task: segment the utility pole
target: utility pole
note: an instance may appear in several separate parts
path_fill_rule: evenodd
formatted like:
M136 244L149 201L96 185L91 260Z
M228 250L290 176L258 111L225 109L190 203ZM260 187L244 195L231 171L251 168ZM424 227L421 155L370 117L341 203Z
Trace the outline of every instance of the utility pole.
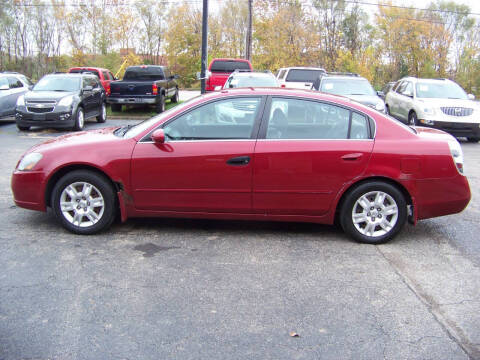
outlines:
M245 56L247 60L251 61L252 49L252 0L248 0L248 24L246 42L246 56Z
M208 54L208 0L203 0L202 26L202 41L201 64L201 92L203 95L206 91L206 73Z

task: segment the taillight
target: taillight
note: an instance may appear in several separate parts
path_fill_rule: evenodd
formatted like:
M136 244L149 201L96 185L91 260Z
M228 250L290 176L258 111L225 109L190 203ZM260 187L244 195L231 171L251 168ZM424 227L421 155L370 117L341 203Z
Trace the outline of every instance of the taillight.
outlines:
M282 83L281 88L285 88L286 86L287 85L283 84Z
M106 94L107 96L111 95L111 89L110 84L107 83L106 85L106 89L104 90L106 90Z
M158 88L156 84L153 84L152 87L152 93L153 95L157 95L158 93Z

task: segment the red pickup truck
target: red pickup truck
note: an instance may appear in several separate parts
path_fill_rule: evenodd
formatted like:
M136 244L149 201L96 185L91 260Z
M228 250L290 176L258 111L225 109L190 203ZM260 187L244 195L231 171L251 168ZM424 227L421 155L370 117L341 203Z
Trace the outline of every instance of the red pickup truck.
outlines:
M224 88L223 87L226 81L231 73L236 70L252 70L252 65L248 60L244 59L217 58L212 60L210 64L208 69L210 74L206 82L206 91L214 91L216 87Z
M96 75L104 88L107 96L110 96L111 92L110 83L113 81L117 80L111 72L107 69L91 67L74 67L69 69L68 73L85 73L87 72Z

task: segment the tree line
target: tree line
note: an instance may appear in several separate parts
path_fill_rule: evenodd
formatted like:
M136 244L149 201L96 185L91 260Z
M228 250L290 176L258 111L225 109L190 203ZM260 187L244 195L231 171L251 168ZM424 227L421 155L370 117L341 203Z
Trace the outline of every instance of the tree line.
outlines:
M458 82L469 92L480 94L480 22L477 14L472 14L468 6L442 0L434 1L425 9L401 6L387 1L373 7L357 0L253 0L253 40L252 61L255 69L275 71L286 66L317 66L332 71L356 72L366 77L378 88L387 82L406 76L450 78ZM201 3L195 0L46 0L8 0L0 5L0 69L19 71L37 79L46 73L65 70L71 66L93 66L106 67L115 72L125 59L119 54L119 48L134 48L137 54L143 54L143 60L131 54L130 62L156 63L163 57L179 76L183 86L196 85L195 74L200 70L201 28L202 21ZM248 0L219 0L210 4L208 44L209 58L222 57L245 57L248 20Z

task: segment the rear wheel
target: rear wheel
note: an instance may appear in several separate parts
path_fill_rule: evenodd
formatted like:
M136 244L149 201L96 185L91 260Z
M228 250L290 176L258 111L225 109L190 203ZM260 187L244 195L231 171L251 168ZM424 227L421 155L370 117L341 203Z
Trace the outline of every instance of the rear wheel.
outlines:
M385 108L386 109L386 113L387 115L391 115L390 112L389 106L387 104Z
M179 99L179 91L177 87L174 95L171 99L171 102L174 103L178 103Z
M418 124L417 114L413 111L412 110L409 114L408 119L408 125L415 126L419 125Z
M122 110L122 105L118 104L111 104L111 110L115 112L121 112Z
M156 104L155 109L157 113L161 113L165 111L165 98L163 94L161 94L159 98L159 100Z
M386 242L390 240L398 233L405 223L407 218L407 206L405 198L401 191L391 184L379 181L373 181L364 183L354 188L347 194L340 213L340 222L345 232L359 242L371 244L378 244Z
M52 192L51 204L57 218L66 229L77 234L92 234L100 231L110 226L114 219L115 213L115 194L111 184L104 176L88 170L77 170L67 174L57 182Z
M478 142L480 141L480 137L467 137L467 140L470 142Z
M106 121L107 117L106 106L105 102L102 102L102 107L101 105L100 113L96 118L98 123L104 123Z

